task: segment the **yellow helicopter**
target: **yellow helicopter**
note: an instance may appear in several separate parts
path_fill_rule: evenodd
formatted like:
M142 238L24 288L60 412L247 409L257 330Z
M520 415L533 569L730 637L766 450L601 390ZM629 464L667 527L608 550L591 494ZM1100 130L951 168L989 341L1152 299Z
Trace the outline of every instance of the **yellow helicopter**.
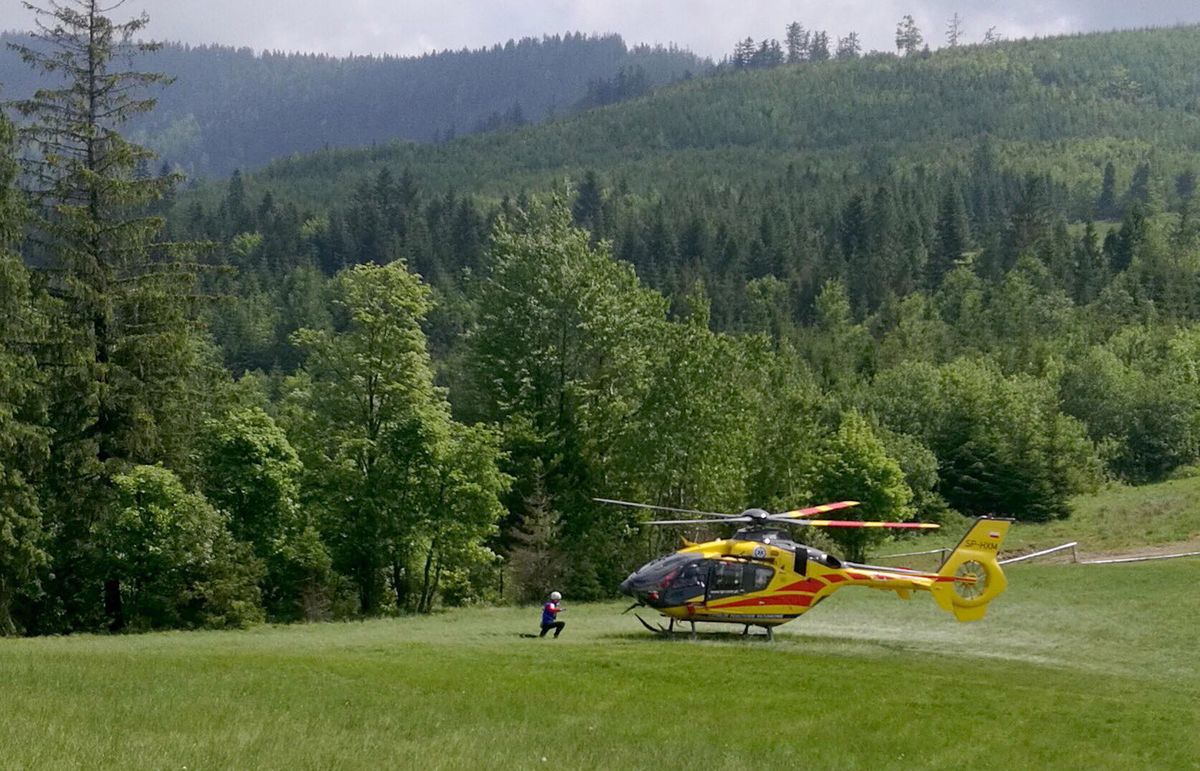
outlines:
M650 632L673 634L676 622L689 622L693 638L697 621L744 625L743 635L753 626L765 629L770 639L774 627L801 616L834 592L846 586L861 586L895 592L901 599L910 599L913 590L930 591L938 605L963 622L983 619L989 603L1005 590L1007 582L996 557L1013 519L979 517L935 572L845 562L829 554L791 539L786 532L770 525L839 528L936 529L939 525L926 523L807 519L814 515L860 505L855 501L843 501L773 514L754 507L736 515L680 509L598 498L599 502L700 516L704 519L654 520L648 525L712 524L747 524L732 537L698 544L685 540L682 549L642 566L621 583L619 590L637 600L628 610L646 605L669 619L669 627L653 627L638 615L638 619Z

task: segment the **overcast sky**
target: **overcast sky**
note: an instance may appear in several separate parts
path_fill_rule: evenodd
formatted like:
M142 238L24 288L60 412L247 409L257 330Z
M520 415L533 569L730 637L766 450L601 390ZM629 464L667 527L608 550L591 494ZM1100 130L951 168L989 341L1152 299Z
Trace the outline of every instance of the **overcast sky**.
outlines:
M477 47L518 37L565 31L618 32L629 42L674 43L719 59L742 37L782 37L786 23L796 19L810 28L825 29L835 38L857 30L866 48L892 49L896 23L903 14L912 13L931 44L941 43L947 21L956 11L962 17L967 40L978 40L991 25L1007 38L1200 21L1200 0L512 0L126 0L113 18L124 18L143 9L150 13L149 37L160 40L218 44L277 50L411 55L448 48ZM0 30L30 29L32 16L17 0L0 0Z

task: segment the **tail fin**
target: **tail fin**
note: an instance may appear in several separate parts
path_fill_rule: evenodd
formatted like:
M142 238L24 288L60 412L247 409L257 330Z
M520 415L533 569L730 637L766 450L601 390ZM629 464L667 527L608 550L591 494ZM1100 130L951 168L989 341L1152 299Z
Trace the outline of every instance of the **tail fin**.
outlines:
M934 584L930 590L938 604L945 610L954 614L958 621L973 621L982 619L990 602L1006 590L1007 582L997 558L1002 543L1013 520L1005 519L979 518L939 568L938 575L947 579Z

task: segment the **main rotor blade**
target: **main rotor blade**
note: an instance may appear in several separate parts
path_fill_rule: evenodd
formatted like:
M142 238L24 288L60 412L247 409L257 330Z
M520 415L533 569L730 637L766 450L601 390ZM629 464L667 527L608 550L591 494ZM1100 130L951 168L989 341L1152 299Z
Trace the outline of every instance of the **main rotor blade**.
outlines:
M747 523L755 521L748 517L733 517L717 521L706 519L676 520L666 520L650 521L639 523L643 525L666 525L689 524L712 524Z
M780 522L801 526L840 528L871 528L931 530L940 528L940 524L930 523L904 522L859 521L788 519L772 516L769 521Z
M848 508L860 505L859 501L840 501L780 513L772 516L787 517L805 517L825 512Z
M671 512L723 518L736 518L738 515L722 513L692 510L653 505L611 499L597 498L592 498L593 501L630 507Z

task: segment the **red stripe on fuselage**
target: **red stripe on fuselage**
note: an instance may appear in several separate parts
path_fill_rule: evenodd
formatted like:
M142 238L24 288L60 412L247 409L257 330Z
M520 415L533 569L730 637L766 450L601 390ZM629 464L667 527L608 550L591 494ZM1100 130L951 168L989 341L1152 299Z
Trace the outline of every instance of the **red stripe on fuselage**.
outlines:
M804 581L793 583L781 588L777 591L783 592L798 591L815 593L826 587L826 583L816 578L811 578Z
M735 607L784 605L807 607L811 604L813 597L809 594L793 594L789 595L775 595L767 597L746 599L720 605L710 605L711 609L718 610Z

